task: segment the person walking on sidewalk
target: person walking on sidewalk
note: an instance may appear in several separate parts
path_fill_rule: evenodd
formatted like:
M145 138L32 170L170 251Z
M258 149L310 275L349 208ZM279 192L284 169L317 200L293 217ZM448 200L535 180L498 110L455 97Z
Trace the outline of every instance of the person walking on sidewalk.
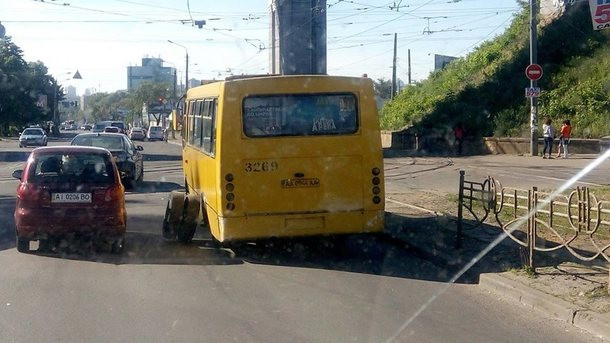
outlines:
M547 157L546 153L548 149L548 158L551 159L552 157L552 148L553 142L555 135L555 131L553 127L552 126L552 121L548 116L543 125L544 148L543 151L543 158L546 159Z
M558 147L558 152L557 157L559 158L561 155L562 147L563 149L563 159L568 158L568 145L570 140L571 132L571 127L570 120L564 120L562 126L560 130L560 138L559 136L560 141Z

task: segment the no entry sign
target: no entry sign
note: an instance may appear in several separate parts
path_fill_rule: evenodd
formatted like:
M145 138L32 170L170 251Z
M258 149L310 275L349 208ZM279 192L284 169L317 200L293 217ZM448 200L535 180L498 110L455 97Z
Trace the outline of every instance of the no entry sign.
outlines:
M528 79L535 81L539 80L542 76L543 74L543 70L541 66L537 64L531 64L526 68L525 73Z

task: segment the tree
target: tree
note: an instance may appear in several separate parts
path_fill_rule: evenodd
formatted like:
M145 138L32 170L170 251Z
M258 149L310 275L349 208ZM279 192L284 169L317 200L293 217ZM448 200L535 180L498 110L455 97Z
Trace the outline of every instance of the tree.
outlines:
M48 73L47 69L42 62L27 63L23 58L23 51L7 36L0 40L0 95L0 124L5 135L12 130L18 129L29 123L37 123L41 121L50 119L54 104L55 81ZM47 109L36 106L40 96L47 96L47 103L51 106ZM62 94L55 94L61 100Z
M377 96L382 99L391 99L391 94L392 84L391 80L387 80L383 78L378 78L374 83L374 89Z
M90 115L95 121L110 120L118 120L120 116L120 111L123 107L128 96L127 92L117 91L119 92L107 93L97 93L92 95L89 99L89 105Z
M135 122L136 117L142 115L142 110L144 103L149 107L159 103L159 99L169 99L172 95L171 84L165 83L161 83L143 82L134 90L129 95L129 108ZM162 117L159 115L155 117L158 125Z

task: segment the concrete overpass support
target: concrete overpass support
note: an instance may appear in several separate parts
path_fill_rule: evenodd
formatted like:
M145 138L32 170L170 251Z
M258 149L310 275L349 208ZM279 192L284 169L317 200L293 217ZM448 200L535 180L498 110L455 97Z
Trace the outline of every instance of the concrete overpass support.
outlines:
M271 68L271 73L276 74L294 75L303 74L326 74L327 70L326 63L326 0L273 0L271 7L271 54L270 58Z

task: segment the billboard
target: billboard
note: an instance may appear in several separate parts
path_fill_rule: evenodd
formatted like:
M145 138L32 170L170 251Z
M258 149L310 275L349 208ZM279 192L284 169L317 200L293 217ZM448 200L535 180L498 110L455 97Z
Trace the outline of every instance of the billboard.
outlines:
M610 28L610 0L589 0L589 3L592 20L593 28L595 30L599 30L606 29Z
M436 70L444 69L446 65L447 65L452 61L458 58L458 57L434 54L435 71Z

